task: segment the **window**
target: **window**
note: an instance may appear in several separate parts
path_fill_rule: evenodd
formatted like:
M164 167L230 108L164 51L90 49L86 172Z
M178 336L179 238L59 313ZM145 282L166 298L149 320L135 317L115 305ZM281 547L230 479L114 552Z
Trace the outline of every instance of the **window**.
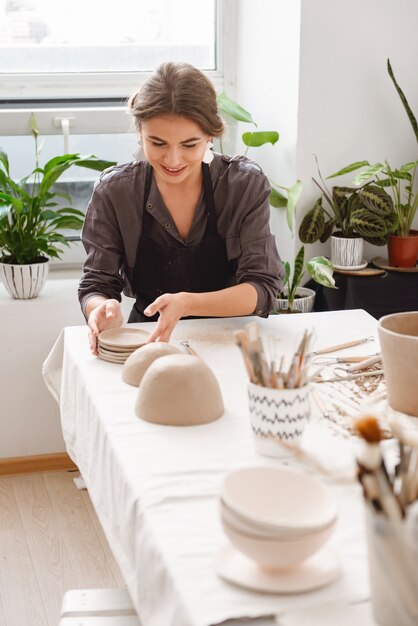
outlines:
M41 157L41 164L54 155L65 152L93 153L103 158L121 163L131 160L137 148L137 142L125 105L126 99L161 61L174 60L190 62L207 73L217 90L233 91L236 0L120 0L111 4L96 0L0 0L0 144L9 156L13 175L18 179L33 169L33 139L30 135L30 113L34 111L41 136L45 139ZM91 171L73 167L61 179L65 190L71 192L76 208L85 209L96 176ZM81 263L83 255L80 246L71 248L63 257L64 264Z
M0 0L0 100L18 100L97 99L126 98L140 82L141 74L151 71L161 62L170 59L190 62L218 79L224 72L222 57L222 33L232 0L123 0L110 4L97 0Z

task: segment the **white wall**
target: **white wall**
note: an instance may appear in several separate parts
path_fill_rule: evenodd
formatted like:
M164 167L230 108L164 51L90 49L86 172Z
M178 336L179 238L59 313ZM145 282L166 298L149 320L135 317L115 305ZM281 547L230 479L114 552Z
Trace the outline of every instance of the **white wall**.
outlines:
M260 148L250 149L248 156L258 162L270 178L287 188L297 179L296 162L298 92L299 42L300 0L264 0L258 3L251 0L239 0L238 5L237 30L238 34L237 47L237 69L235 97L240 104L251 113L260 130L277 130L280 135L279 141L274 147L269 144ZM284 209L272 209L271 226L276 236L279 252L283 260L293 259L295 245L286 223ZM247 125L241 125L242 133L250 129Z
M302 0L297 162L297 176L303 180L304 190L299 215L303 215L314 203L319 194L310 177L317 175L313 152L317 155L324 176L333 173L349 163L365 159L373 162L387 159L396 166L417 159L417 145L412 128L386 69L386 59L390 58L395 75L415 114L418 118L418 82L416 78L416 62L418 58L418 38L416 32L418 21L418 3L414 0L351 0L347 2L340 0ZM365 255L368 260L374 256L386 256L386 249L366 244ZM329 253L329 242L313 246L311 252ZM334 180L334 184L351 184L352 175Z
M77 291L79 276L69 272L51 272L44 288L40 295L32 300L14 300L0 284L0 458L46 454L64 451L65 447L61 432L61 426L58 406L46 387L41 374L42 365L64 326L84 325L84 319L81 313L77 298ZM125 318L134 300L127 299L122 303Z

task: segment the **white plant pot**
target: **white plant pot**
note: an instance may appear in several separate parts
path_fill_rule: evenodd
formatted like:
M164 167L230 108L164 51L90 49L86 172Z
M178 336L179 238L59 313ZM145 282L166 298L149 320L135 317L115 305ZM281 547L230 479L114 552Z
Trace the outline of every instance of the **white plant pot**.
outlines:
M315 291L311 289L304 287L298 287L296 290L296 295L300 296L299 298L295 298L293 304L294 310L299 311L304 313L311 312L313 309L315 298ZM275 312L279 312L288 309L289 305L287 299L281 298L276 299L277 304ZM283 290L286 294L287 289Z
M347 238L331 235L331 263L338 268L347 268L361 265L363 261L363 246L364 242L361 237Z
M40 292L44 285L49 272L49 263L48 260L38 263L23 265L19 265L4 263L0 263L0 275L6 289L13 298L20 299L28 299L36 297Z

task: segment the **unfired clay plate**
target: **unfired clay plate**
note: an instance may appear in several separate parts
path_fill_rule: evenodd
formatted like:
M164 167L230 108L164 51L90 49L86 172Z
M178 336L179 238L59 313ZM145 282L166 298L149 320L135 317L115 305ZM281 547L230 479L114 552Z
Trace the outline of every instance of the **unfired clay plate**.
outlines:
M109 356L113 356L119 358L126 358L131 355L134 351L135 350L130 349L124 350L118 349L112 349L104 347L100 342L98 345L98 350L104 354Z
M324 548L298 566L289 570L277 571L263 569L238 551L232 545L228 544L219 552L215 562L215 570L220 577L229 582L247 589L268 593L294 594L307 592L327 585L336 580L340 574L340 567L335 553L328 547Z
M98 355L98 357L102 360L113 363L121 365L124 365L126 358L120 359L110 356L104 354L99 352Z
M130 348L135 349L146 343L150 335L150 333L141 329L121 327L121 328L108 329L101 332L98 337L99 344L107 348L123 348L125 349Z

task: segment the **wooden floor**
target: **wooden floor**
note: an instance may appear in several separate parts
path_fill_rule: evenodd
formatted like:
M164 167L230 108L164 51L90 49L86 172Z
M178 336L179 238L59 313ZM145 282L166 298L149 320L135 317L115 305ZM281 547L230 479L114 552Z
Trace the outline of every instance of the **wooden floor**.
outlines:
M125 583L115 562L99 523L86 490L80 491L74 486L73 477L80 474L73 472L53 472L27 475L0 476L0 626L58 626L62 595L67 589L86 588L124 587Z

